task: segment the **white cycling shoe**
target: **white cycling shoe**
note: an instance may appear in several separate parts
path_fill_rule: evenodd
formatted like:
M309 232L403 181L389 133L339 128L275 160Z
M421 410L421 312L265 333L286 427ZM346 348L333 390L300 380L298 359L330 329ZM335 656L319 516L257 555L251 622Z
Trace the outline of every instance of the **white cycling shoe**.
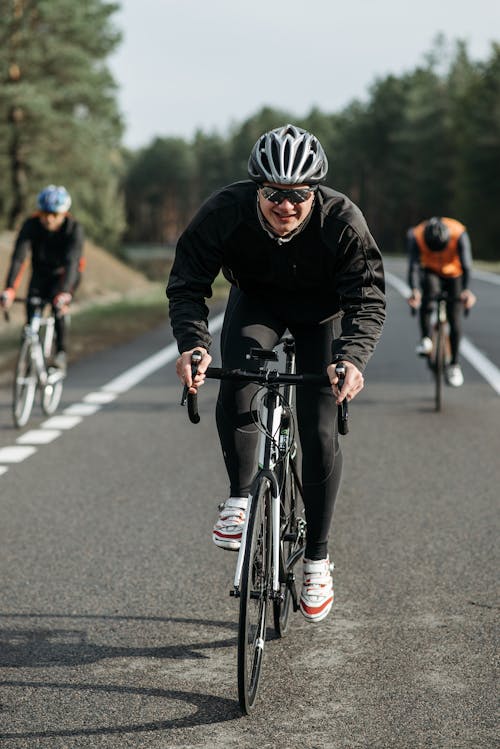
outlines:
M228 550L239 551L241 543L242 533L246 517L246 512L248 500L247 497L231 497L219 506L219 517L213 529L213 541L219 547Z
M463 385L464 381L462 370L459 364L449 364L445 371L445 377L447 384L453 387L459 387Z
M314 622L318 622L325 618L331 610L334 599L333 583L331 572L334 566L328 558L320 560L309 560L304 558L303 563L303 580L300 601L300 608L301 612L308 621Z
M432 341L429 337L423 337L420 342L416 347L416 354L419 356L429 356L432 351L433 346Z

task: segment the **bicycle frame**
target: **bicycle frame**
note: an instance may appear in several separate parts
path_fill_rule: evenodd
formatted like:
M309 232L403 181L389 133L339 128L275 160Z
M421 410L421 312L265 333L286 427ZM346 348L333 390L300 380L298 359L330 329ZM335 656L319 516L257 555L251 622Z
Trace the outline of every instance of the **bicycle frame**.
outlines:
M280 341L286 354L286 373L281 373L263 366L258 373L236 370L231 371L214 368L209 368L206 373L207 378L222 379L234 379L263 384L267 388L261 404L261 423L265 423L265 429L261 431L258 449L259 470L254 478L253 485L257 486L263 474L270 484L272 499L271 515L272 519L272 546L273 550L272 565L272 585L271 598L280 594L279 566L280 532L280 489L274 468L279 458L279 446L275 438L279 433L283 408L279 389L280 385L297 385L302 384L331 385L327 375L295 375L295 351L286 338ZM232 595L239 597L241 576L245 552L247 533L247 521L242 529L242 538L236 564ZM187 404L190 421L197 424L200 419L197 407L197 396L187 394L187 388L184 387L181 405ZM348 408L346 398L338 408L339 434L348 433ZM252 349L252 353L249 357L268 361L277 360L277 353L273 350ZM195 351L192 358L194 375L201 357ZM250 491L246 514L248 522L253 495ZM341 388L345 374L345 368L338 370Z
M279 565L280 533L280 488L274 470L279 454L278 446L274 438L279 432L282 414L281 398L277 386L272 386L267 389L262 402L261 411L265 425L265 431L260 433L259 448L259 469L253 484L258 485L258 479L264 475L270 484L272 500L271 508L272 526L272 578L273 584L270 598L280 594ZM239 596L241 575L246 545L247 523L245 523L242 533L242 539L237 560L233 586L234 590L233 595ZM248 498L247 519L250 514L250 508L253 501L253 495L251 491Z

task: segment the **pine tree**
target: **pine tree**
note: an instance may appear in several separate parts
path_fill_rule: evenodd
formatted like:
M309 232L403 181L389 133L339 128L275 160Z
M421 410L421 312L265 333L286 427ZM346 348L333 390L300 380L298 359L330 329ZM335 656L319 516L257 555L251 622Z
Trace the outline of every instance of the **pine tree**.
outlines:
M111 24L111 16L120 6L100 0L1 0L6 7L0 15L0 69L4 71L4 81L0 91L0 163L4 177L0 185L0 221L9 228L15 228L23 217L32 209L37 192L47 183L64 184L73 196L74 209L94 239L112 245L123 228L123 212L118 195L121 172L120 142L122 126L116 103L116 87L104 61L121 39Z

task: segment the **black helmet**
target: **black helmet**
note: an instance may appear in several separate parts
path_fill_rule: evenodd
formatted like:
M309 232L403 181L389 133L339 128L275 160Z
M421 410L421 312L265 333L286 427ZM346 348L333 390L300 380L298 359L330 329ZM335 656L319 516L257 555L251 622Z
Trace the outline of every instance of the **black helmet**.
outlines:
M288 124L265 133L258 140L252 149L248 163L248 172L251 179L257 182L268 182L276 184L292 185L299 184L316 184L322 181L326 175L328 167L327 157L318 139L310 133L294 125Z
M450 239L450 233L448 228L444 222L438 217L431 217L428 221L424 230L424 240L429 249L436 251L444 250Z

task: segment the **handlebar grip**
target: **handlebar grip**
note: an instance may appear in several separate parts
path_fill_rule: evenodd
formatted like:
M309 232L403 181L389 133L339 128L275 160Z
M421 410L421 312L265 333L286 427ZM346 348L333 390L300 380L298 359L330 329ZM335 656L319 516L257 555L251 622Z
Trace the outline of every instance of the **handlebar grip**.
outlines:
M184 385L182 394L181 405L187 405L189 418L192 423L197 424L200 420L198 409L198 402L197 393L193 394L189 393L187 385ZM199 364L204 356L200 350L193 350L191 357L191 374L194 381Z
M198 408L198 398L197 394L187 394L187 401L188 415L191 422L195 424L199 423L200 419Z
M349 432L348 419L348 403L346 398L338 406L338 430L340 435L345 435ZM337 365L336 371L339 381L337 386L339 390L342 388L345 377L345 369L344 365Z

